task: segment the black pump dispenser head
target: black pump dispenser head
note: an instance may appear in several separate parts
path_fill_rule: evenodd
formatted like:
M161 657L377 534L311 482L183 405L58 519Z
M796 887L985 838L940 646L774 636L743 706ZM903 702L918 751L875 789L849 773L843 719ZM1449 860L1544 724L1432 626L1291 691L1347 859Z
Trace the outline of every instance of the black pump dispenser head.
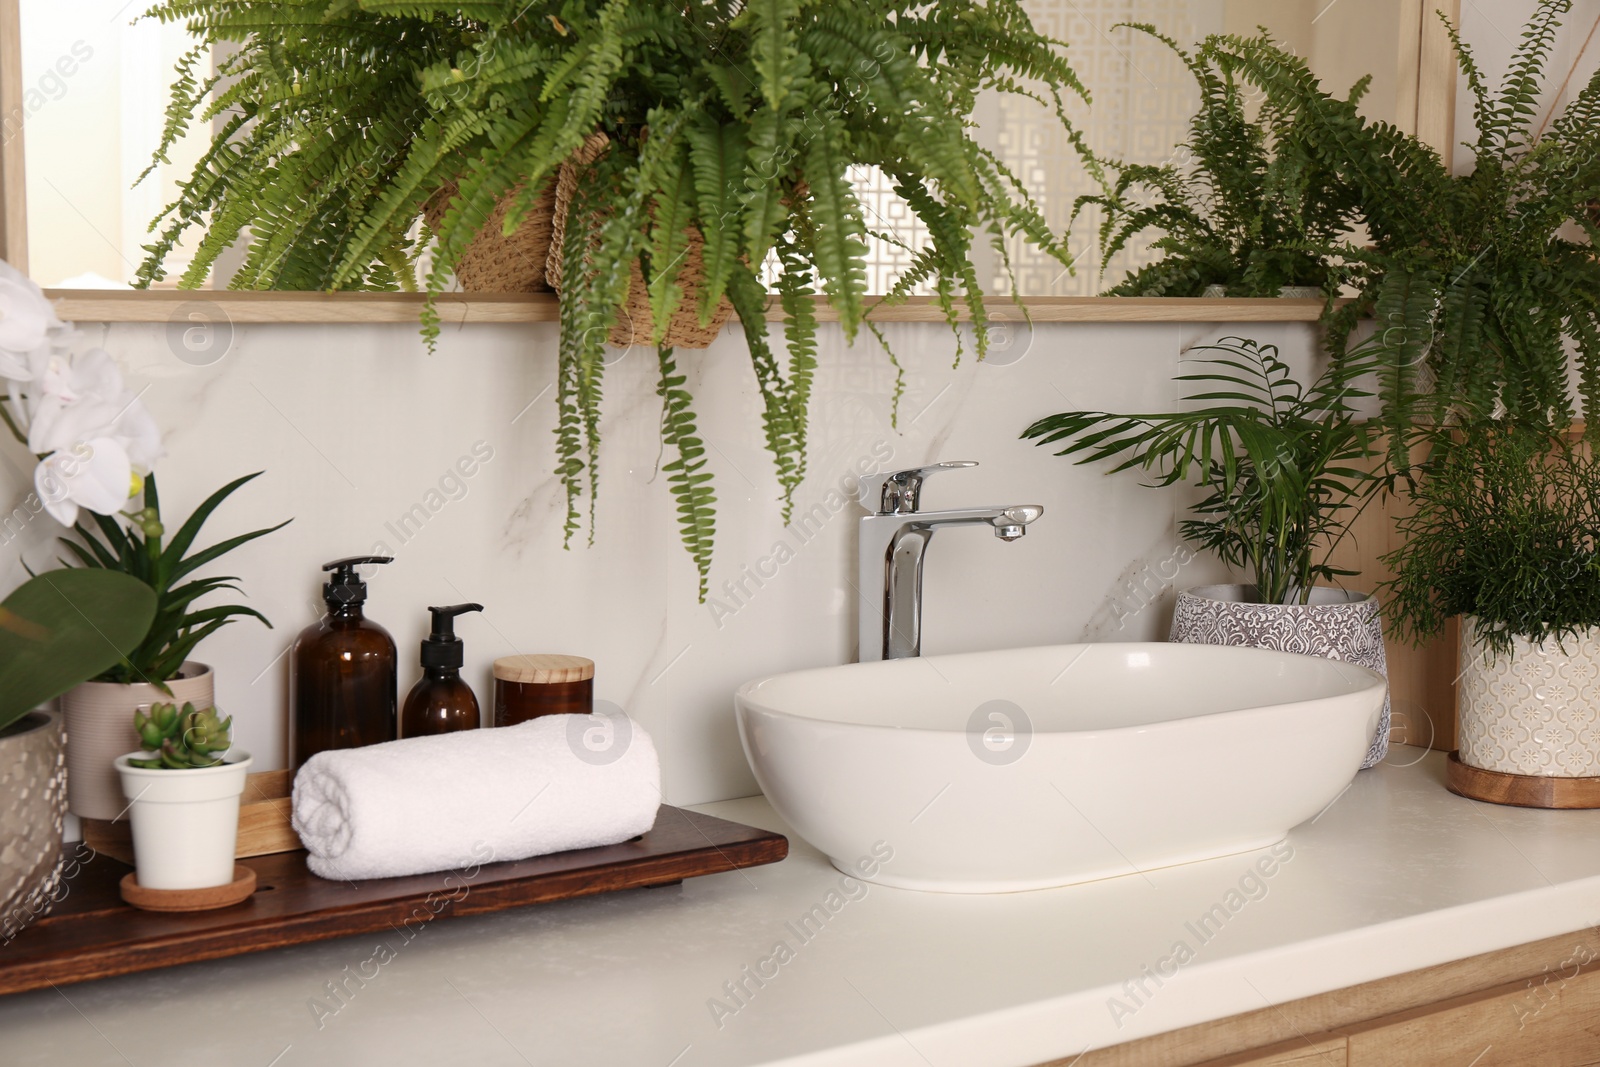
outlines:
M444 607L429 607L432 617L432 631L429 637L421 642L421 664L423 668L444 669L459 669L464 663L464 644L454 633L454 618L462 613L482 611L483 606L474 602Z
M324 599L330 608L365 602L368 587L355 570L359 566L374 564L386 564L392 562L393 557L377 556L357 556L338 560L322 565L323 572L334 571L333 577L322 586Z

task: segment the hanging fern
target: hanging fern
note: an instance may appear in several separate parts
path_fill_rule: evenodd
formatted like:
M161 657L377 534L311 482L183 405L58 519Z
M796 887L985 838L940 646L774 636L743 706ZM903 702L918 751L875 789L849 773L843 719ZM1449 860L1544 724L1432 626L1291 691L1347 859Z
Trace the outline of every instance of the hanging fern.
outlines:
M419 255L432 241L432 265L420 284L432 297L450 283L454 265L503 201L506 233L520 225L563 163L597 131L610 145L588 168L566 216L558 377L557 471L568 491L567 538L581 528L580 500L589 497L591 538L605 337L636 275L646 287L658 346L670 314L685 298L684 261L693 236L704 264L694 311L704 326L726 295L745 328L785 518L805 474L806 421L816 360L815 296L826 296L852 340L869 316L865 259L870 231L848 174L851 167L880 167L931 234L911 272L880 304L902 302L917 284L927 284L952 325L965 305L975 324L979 356L987 345L981 285L969 254L975 233L997 245L1019 233L1070 268L1072 259L1014 174L970 137L970 118L981 90L1029 95L1066 122L1064 96L1088 96L1065 60L1064 44L1037 33L1018 0L851 0L512 0L446 4L418 0L166 0L152 14L187 26L203 45L235 45L209 80L194 76L201 50L179 64L162 152L192 123L230 116L173 204L158 219L139 282L161 280L167 255L192 227L205 232L181 286L201 285L223 249L242 241L246 265L229 281L235 288L372 289L415 286ZM666 468L703 596L711 557L713 496L683 379L662 349L663 436L679 457ZM785 311L786 366L772 349L764 318L774 295ZM419 214L443 189L451 192L435 227L418 227ZM438 318L429 301L422 323L430 345L438 338ZM773 261L778 271L770 292L759 271Z
M685 379L678 371L670 348L658 348L660 375L658 393L663 399L662 434L664 442L675 450L676 457L663 465L676 502L681 537L699 571L699 599L704 602L715 530L714 511L715 498L710 473L702 469L706 466L704 443L699 439L690 406L691 397L683 387Z

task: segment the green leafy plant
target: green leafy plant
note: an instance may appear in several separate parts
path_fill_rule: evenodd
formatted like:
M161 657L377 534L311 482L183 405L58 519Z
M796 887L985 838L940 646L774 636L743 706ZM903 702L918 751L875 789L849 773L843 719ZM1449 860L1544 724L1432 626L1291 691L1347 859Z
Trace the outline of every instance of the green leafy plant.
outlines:
M690 286L685 267L692 234L703 240L696 312L705 325L726 297L744 327L786 519L805 470L806 421L815 362L816 296L830 299L848 339L868 325L866 241L878 232L850 183L851 167L879 167L931 236L882 304L899 302L926 284L954 330L963 299L982 355L987 342L981 285L970 255L975 237L987 235L1004 262L1005 240L1020 233L1069 267L1072 260L1014 174L969 136L969 117L982 90L1031 95L1064 119L1063 93L1086 96L1057 42L1036 32L1018 0L863 0L846 4L803 0L488 0L466 3L387 0L309 0L267 5L238 0L168 0L152 13L185 24L201 43L180 68L162 152L194 121L224 120L210 148L163 217L139 281L159 280L166 256L191 226L205 233L180 285L198 286L225 247L241 242L245 264L228 284L240 288L369 289L408 286L425 251L424 289L434 295L500 203L506 233L523 223L562 164L597 131L609 146L587 169L564 216L556 469L567 491L567 540L581 527L579 503L587 493L592 538L605 338L637 272L648 290L656 343ZM677 455L665 468L704 597L715 527L713 491L688 392L671 351L658 351L664 441ZM765 317L773 294L784 312L787 367L775 355ZM425 205L445 189L455 190L432 233L417 223ZM220 43L216 75L198 78L195 66ZM431 344L439 329L430 301L423 325Z
M1573 442L1567 435L1498 421L1478 420L1458 429L1431 433L1433 447L1419 469L1413 496L1416 509L1398 524L1405 543L1383 560L1398 576L1386 585L1388 619L1396 632L1419 642L1440 632L1451 616L1471 616L1476 639L1494 652L1510 653L1517 636L1534 642L1576 635L1600 622L1600 464L1588 442Z
M1202 350L1221 354L1196 361L1205 369L1175 378L1208 386L1184 400L1202 407L1175 413L1130 416L1079 410L1039 419L1022 433L1042 445L1062 445L1056 455L1077 457L1078 464L1117 459L1111 473L1138 467L1156 475L1155 486L1170 486L1191 481L1209 492L1180 527L1184 537L1251 575L1263 603L1307 603L1315 581L1355 573L1334 568L1328 560L1362 504L1379 484L1361 464L1374 456L1374 444L1350 402L1371 395L1355 386L1355 379L1374 370L1375 360L1357 357L1333 365L1308 389L1298 384L1274 347L1243 338L1227 338Z
M1592 248L1600 229L1588 206L1600 196L1600 73L1593 77L1559 113L1536 127L1545 64L1571 0L1540 0L1497 90L1489 88L1468 47L1453 35L1458 61L1472 94L1477 135L1470 147L1476 162L1470 174L1456 176L1433 149L1392 125L1367 121L1354 101L1325 94L1302 60L1286 55L1264 38L1212 38L1206 49L1216 62L1262 88L1272 108L1292 116L1317 164L1332 171L1356 193L1372 246L1342 242L1326 250L1351 262L1361 296L1333 319L1336 349L1360 317L1376 316L1384 370L1379 390L1392 426L1488 417L1501 407L1513 421L1563 427L1573 421L1574 399L1568 383L1568 340L1576 343L1580 398L1588 411L1600 410L1600 261ZM1392 459L1405 462L1404 433L1392 435ZM1600 421L1591 420L1590 434L1600 433Z
M1139 235L1155 227L1163 234L1149 246L1165 254L1161 259L1138 269L1104 295L1194 297L1216 284L1233 297L1277 297L1282 286L1313 287L1335 295L1345 273L1327 252L1348 230L1359 212L1353 189L1311 149L1312 129L1293 112L1269 105L1251 115L1245 85L1205 47L1192 54L1148 24L1123 23L1166 44L1198 81L1201 102L1170 162L1154 165L1097 160L1106 191L1077 198L1072 220L1092 205L1104 211L1099 233L1103 265ZM1352 106L1364 94L1370 79L1362 79L1350 92ZM1265 56L1276 48L1263 39L1256 44Z
M156 596L147 585L125 574L80 569L53 571L33 577L13 591L0 605L0 732L35 708L100 673L135 648L144 637L156 612Z
M154 703L148 713L137 709L134 714L134 728L145 751L152 753L151 758L127 760L130 766L148 769L189 769L215 766L223 763L223 755L231 746L232 716L219 720L215 707L196 711L192 703L185 702L180 711L173 703Z
M82 567L119 572L137 578L156 594L156 611L138 645L97 676L97 680L120 683L149 682L165 689L164 683L176 675L197 644L237 617L254 617L270 628L270 622L257 610L238 604L194 607L197 600L220 590L239 592L235 576L189 578L193 572L244 544L282 528L289 522L229 538L202 550L190 553L203 525L220 504L238 488L259 476L259 472L232 481L204 500L166 544L155 475L145 478L143 508L125 517L127 528L114 517L93 514L98 535L81 521L73 527L79 540L60 539Z

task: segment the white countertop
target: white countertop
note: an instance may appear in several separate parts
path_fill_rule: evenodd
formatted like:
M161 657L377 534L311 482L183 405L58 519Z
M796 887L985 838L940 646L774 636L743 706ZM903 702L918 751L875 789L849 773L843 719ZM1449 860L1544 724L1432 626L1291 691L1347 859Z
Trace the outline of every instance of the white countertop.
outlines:
M938 895L850 883L798 838L783 863L688 882L427 925L412 941L368 935L0 999L0 1062L10 1065L198 1065L425 1064L698 1067L762 1064L1017 1067L1600 924L1600 812L1545 812L1475 803L1446 792L1442 756L1398 746L1318 818L1290 833L1291 857L1258 876L1259 852L1057 890L990 896ZM710 814L784 831L762 797L702 806ZM373 975L338 1004L327 990L345 968ZM815 904L836 909L806 941L794 929ZM1124 984L1147 968L1174 975L1130 993ZM723 986L743 979L751 992L740 1005ZM1219 904L1212 930L1199 930L1199 919ZM745 966L773 977L745 980Z

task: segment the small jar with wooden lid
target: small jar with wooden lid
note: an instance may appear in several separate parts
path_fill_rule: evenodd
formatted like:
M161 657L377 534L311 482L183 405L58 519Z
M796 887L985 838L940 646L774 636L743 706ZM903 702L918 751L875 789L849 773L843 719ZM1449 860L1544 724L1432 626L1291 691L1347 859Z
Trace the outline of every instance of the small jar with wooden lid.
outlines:
M514 725L536 717L555 714L592 714L594 661L583 657L567 655L541 654L502 657L494 661L494 727Z

